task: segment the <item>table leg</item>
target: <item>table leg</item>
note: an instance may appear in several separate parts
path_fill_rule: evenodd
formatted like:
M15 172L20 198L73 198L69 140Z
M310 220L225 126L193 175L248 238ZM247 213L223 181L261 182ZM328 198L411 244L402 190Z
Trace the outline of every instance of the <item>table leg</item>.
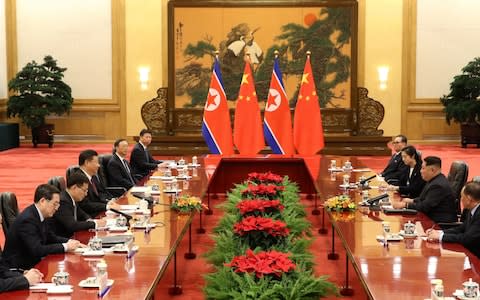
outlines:
M328 254L327 258L330 260L337 260L339 259L339 255L336 253L335 252L335 242L334 233L335 231L332 224L332 248L331 253Z
M201 227L197 228L196 232L199 234L204 234L206 231L204 227L203 226L202 220L203 210L200 210L199 215L199 226Z
M321 227L318 231L318 233L324 235L328 233L328 230L325 226L325 209L323 206L322 211L322 222L321 220L322 225Z
M196 254L192 252L192 233L191 224L190 222L189 229L189 252L185 253L184 256L185 259L194 259L196 258Z
M347 254L346 256L346 269L345 286L342 287L340 291L340 294L343 296L351 296L354 294L354 290L353 289L349 287L349 260Z
M211 194L208 190L207 192L207 197L208 209L205 210L205 215L212 215L213 213L211 209L211 204L210 200Z
M173 286L169 288L169 294L172 295L179 295L183 293L182 287L181 286L177 284L177 258L176 251L175 251L173 259L174 266Z

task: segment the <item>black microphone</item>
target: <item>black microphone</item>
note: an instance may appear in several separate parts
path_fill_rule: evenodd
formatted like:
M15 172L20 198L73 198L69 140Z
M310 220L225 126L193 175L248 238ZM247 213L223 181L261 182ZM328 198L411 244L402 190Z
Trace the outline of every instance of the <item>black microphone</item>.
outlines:
M374 205L378 204L379 201L385 198L388 198L388 194L386 193L385 193L369 199L365 201L370 205Z
M120 211L113 208L109 208L109 210L123 216L127 219L127 223L128 222L132 219L132 216L123 212Z
M373 175L365 179L359 181L359 185L363 185L367 182L371 180L377 176L376 174Z

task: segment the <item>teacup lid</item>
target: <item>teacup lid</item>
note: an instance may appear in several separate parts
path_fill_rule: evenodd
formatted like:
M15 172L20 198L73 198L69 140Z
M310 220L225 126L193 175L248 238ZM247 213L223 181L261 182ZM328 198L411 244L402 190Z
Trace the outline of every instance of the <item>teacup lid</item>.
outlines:
M469 280L463 283L463 285L468 286L474 286L478 285L478 283L473 281L472 278L469 278Z
M69 273L63 270L60 270L53 275L55 276L68 276L69 274Z

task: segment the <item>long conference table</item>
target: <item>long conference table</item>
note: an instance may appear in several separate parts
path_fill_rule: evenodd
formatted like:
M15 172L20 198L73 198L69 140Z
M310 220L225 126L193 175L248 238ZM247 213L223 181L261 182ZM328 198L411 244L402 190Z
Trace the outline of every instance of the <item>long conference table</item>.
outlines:
M151 222L157 225L147 233L142 229L130 229L134 237L134 244L140 248L131 258L127 258L127 253L107 253L102 257L85 257L77 253L69 253L53 255L49 255L35 266L44 274L44 281L50 282L53 275L58 271L61 265L70 275L69 282L73 287L73 293L64 295L48 294L44 292L35 292L27 290L11 292L0 294L0 298L5 299L59 299L97 299L98 288L84 288L77 286L80 281L89 277L94 277L96 273L96 265L101 258L106 261L108 268L108 278L114 280L113 285L103 298L108 299L149 299L153 297L157 284L164 274L170 261L175 264L174 269L176 273L176 250L181 240L186 236L191 239L191 224L194 214L178 214L170 209L173 194L161 193L158 199L158 203L152 209ZM207 185L207 177L203 167L189 169L189 173L192 177L189 181L179 180L180 194L197 196L202 198ZM96 234L101 235L125 234L125 232L117 233L81 231L76 233L73 238L87 244L90 238ZM140 200L128 192L125 196L119 199L120 204L135 204ZM155 180L149 179L144 185L158 185L163 191L163 184L161 180ZM180 288L176 284L176 275L172 293L178 292ZM184 255L190 258L195 258L195 253L190 251ZM163 175L158 172L153 175Z
M414 223L419 234L432 227L433 223L428 217L420 213L416 215L386 215L382 211L358 208L354 213L328 213L333 230L332 235L336 233L339 237L347 255L345 292L349 290L348 271L350 261L370 299L427 299L430 294L430 280L436 278L443 279L446 296L462 287L462 283L470 278L479 283L480 260L459 244L442 244L426 242L421 237L395 242L390 242L387 248L375 238L382 233L381 225L382 221L390 221L392 232L398 232L408 220ZM190 239L193 215L180 215L170 210L171 195L162 193L157 204L153 208L151 221L158 225L147 234L142 230L132 230L139 251L132 258L127 259L125 254L106 254L103 258L107 262L109 278L116 280L104 299L147 299L152 298L156 285L164 274L169 261L176 262L176 249L186 234ZM59 270L59 265L64 265L66 270L70 275L70 282L74 287L73 293L62 299L97 299L97 289L82 288L77 285L81 280L95 275L96 264L99 258L89 258L73 253L56 255L49 255L36 266L45 276L45 281L50 281L53 274ZM328 170L331 159L335 159L340 167L348 158L355 169L363 166L355 157L316 156L304 158L317 192L317 197L322 201L343 192L339 187L343 173L338 172L332 175ZM207 159L201 159L201 168L190 170L191 180L180 182L182 193L206 198L209 177L214 177L215 169L220 161L218 157L211 159ZM0 295L6 299L50 299L45 293L35 293L27 290L5 293ZM85 244L96 233L90 232L78 232L74 237ZM138 200L129 193L119 201L123 204L135 204ZM278 157L258 156L251 162L258 165L259 160L275 159L275 163L282 164ZM361 197L359 189L351 190L347 193L359 202ZM359 177L369 172L355 172L351 173L351 182L358 181ZM162 185L161 180L149 180L146 185ZM337 255L332 242L332 253L328 256L334 259ZM370 196L378 195L378 189L370 189ZM195 257L194 253L190 251L185 257ZM317 207L313 207L312 213L316 214ZM371 185L376 186L378 182L372 181ZM109 234L101 231L98 235ZM319 218L326 217L322 213Z
M348 283L348 269L350 261L369 299L426 299L430 298L431 287L430 280L438 278L443 280L445 296L451 296L455 290L463 288L462 283L471 279L480 283L480 260L460 244L436 243L429 242L422 238L426 230L433 227L439 229L425 214L419 213L415 215L385 214L382 210L372 209L368 207L359 207L355 212L328 212L333 229L332 234L337 233L346 252L347 258L345 285L343 291L345 295L362 293L362 291L352 291ZM317 182L319 188L325 199L343 192L339 187L342 182L343 171L333 175L328 170L329 159L337 159L337 165L342 165L346 158L336 157L323 158ZM391 233L397 233L403 229L403 225L409 221L415 224L418 236L414 238L406 238L400 241L390 241L387 248L376 236L382 235L382 221L389 221L391 228ZM347 192L358 204L361 200L361 191L357 189L352 189ZM352 172L350 182L358 182L360 175L368 176L369 172ZM352 166L359 168L363 167L358 160L351 158ZM370 198L382 192L374 188L369 190ZM381 182L374 180L369 183L374 187L381 186ZM337 256L333 246L333 250L328 257L334 260ZM391 200L399 199L399 195L389 192Z

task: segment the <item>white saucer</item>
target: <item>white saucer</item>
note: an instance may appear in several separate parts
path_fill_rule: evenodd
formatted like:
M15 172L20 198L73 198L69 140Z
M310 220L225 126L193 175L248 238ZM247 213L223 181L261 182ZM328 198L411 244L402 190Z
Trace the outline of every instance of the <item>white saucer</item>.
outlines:
M98 257L106 255L104 254L106 253L102 250L92 250L88 249L82 253L82 256L91 257Z
M464 296L464 294L463 290L455 290L455 292L451 294L459 299L464 300L474 300L474 298L468 298Z
M406 234L405 235L404 230L400 230L400 231L401 232L397 233L405 238L414 238L418 236L419 235L415 232L414 234Z
M73 292L73 286L71 285L53 285L55 286L48 287L48 288L46 291L47 294L69 294Z
M187 180L192 178L192 176L176 176L176 179L181 180Z
M405 238L403 236L399 235L390 235L388 236L387 237L387 241L401 241ZM384 239L383 235L377 235L376 238L377 240L381 241L385 240Z
M344 170L341 168L328 168L328 171L335 172L341 172Z
M342 188L346 188L353 189L357 188L357 185L353 183L352 183L348 185L342 184L338 185Z
M80 281L78 285L81 287L86 288L99 288L99 286L97 282L95 277L89 277L85 279ZM107 286L111 286L114 282L114 280L112 279L108 279L107 282Z
M123 244L118 244L112 247L111 246L112 252L117 253L127 253L129 250L127 246ZM135 251L134 252L138 251L139 247L138 245L133 245L131 249L131 251Z
M189 163L186 165L190 168L196 168L201 166L201 165L197 163L198 164Z
M108 228L108 231L113 232L124 232L128 230L128 227L126 226L113 226Z

